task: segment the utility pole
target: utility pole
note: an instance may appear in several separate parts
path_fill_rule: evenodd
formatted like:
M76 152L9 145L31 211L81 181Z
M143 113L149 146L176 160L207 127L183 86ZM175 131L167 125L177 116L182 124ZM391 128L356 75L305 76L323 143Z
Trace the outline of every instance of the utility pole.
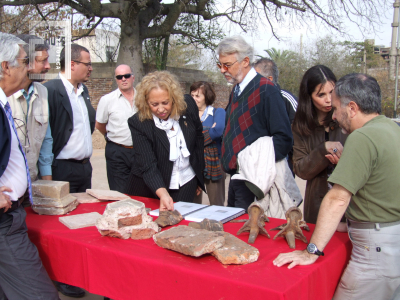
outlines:
M392 31L391 48L390 53L389 74L389 79L393 79L395 75L395 59L397 55L396 43L397 39L397 33L399 24L398 19L399 21L399 12L400 2L399 0L395 0L394 5L393 3L394 11L394 16L392 26Z

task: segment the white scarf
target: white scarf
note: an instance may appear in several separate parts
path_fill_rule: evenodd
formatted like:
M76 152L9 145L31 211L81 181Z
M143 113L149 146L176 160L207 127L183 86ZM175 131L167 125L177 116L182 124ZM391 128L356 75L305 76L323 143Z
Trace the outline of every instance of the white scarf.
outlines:
M169 140L170 146L170 151L169 160L175 162L179 158L183 159L190 156L190 153L187 148L185 140L178 121L170 117L166 120L160 119L153 114L153 119L156 127L160 129L165 131ZM175 130L170 130L173 128Z

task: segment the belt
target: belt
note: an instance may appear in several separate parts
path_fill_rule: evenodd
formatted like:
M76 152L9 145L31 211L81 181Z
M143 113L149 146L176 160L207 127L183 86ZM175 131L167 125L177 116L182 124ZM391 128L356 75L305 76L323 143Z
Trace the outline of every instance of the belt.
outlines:
M122 144L116 143L108 139L108 142L110 142L119 146L121 146L128 149L133 149L133 146L127 146Z
M358 222L351 220L347 219L347 222L348 226L359 229L374 229L378 230L381 228L394 226L396 225L400 225L400 221L390 222L381 223L363 222Z
M89 162L89 158L86 158L82 160L68 159L61 159L59 160L66 161L82 164L85 164Z

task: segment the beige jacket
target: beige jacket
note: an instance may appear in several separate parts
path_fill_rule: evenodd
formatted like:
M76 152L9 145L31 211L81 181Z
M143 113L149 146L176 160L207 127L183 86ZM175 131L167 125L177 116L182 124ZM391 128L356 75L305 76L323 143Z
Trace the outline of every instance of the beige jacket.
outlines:
M18 136L24 149L27 158L32 181L36 180L38 176L38 170L37 165L39 154L47 129L49 120L48 99L48 95L47 88L41 84L33 81L34 91L30 100L29 110L27 113L27 102L21 90L17 92L8 98L11 107L16 129L17 127Z

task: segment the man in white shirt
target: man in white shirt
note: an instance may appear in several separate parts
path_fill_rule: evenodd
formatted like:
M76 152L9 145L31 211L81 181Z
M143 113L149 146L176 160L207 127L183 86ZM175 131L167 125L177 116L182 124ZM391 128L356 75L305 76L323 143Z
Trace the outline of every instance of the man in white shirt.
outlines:
M26 34L22 34L17 36L28 44L23 47L29 57L34 59L30 61L30 68L28 71L28 78L24 87L8 98L11 107L19 138L23 146L27 158L32 181L37 180L40 174L41 179L48 180L52 179L52 172L51 167L53 160L52 146L53 141L49 124L49 110L47 90L40 82L44 80L44 76L50 68L48 51L49 47L46 42L35 36ZM35 47L30 49L29 44L32 39L35 43Z
M95 119L95 111L90 102L88 90L83 83L89 80L92 69L90 55L89 51L86 48L76 44L71 44L71 78L67 78L66 71L65 48L61 51L60 56L61 71L59 75L59 79L53 79L44 84L48 90L48 94L50 114L50 123L53 139L53 150L54 158L52 168L52 172L53 180L66 181L70 182L70 192L74 193L79 192L84 192L91 187L92 167L90 163L90 158L92 154L92 142L91 135L94 131ZM61 293L67 296L74 297L83 297L85 293L82 289L61 283L56 283L57 287Z
M28 238L25 220L26 213L21 204L25 196L32 202L32 191L28 163L23 151L23 147L19 141L10 105L7 98L24 87L28 79L27 75L29 59L22 46L26 44L22 40L10 34L0 33L0 170L0 294L0 299L37 299L59 299L58 294L47 273L40 259L37 249Z
M105 152L108 182L111 190L116 190L121 192L125 192L125 186L128 180L131 169L134 154L131 133L129 129L127 120L138 111L134 103L136 91L133 85L135 78L131 69L128 65L119 65L115 70L115 76L118 87L117 89L101 98L98 105L96 115L96 127L105 137L107 141Z

